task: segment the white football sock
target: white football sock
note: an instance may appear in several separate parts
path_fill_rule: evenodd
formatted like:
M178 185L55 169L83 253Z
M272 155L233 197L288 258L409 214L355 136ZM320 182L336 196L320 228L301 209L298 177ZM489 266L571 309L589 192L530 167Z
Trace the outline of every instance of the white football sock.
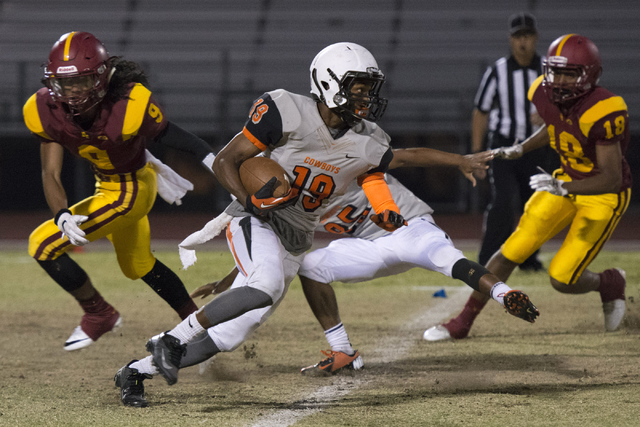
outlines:
M491 297L496 301L502 306L504 306L504 295L508 292L513 290L503 282L498 282L494 284L491 290Z
M354 354L354 350L352 347L345 329L342 323L341 323L331 328L324 331L325 335L330 346L333 351L338 351L343 352L349 355Z
M191 314L179 324L175 328L167 333L179 339L181 344L185 344L189 342L196 336L201 333L205 331L205 330L199 323L196 318L196 312Z
M153 357L150 355L145 358L131 364L129 368L137 369L139 373L144 374L156 375L160 373L156 366L152 363Z

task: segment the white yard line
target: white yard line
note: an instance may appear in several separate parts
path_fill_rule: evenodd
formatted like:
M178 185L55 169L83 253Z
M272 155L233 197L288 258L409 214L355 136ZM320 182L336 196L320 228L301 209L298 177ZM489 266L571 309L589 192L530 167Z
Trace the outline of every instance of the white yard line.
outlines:
M433 307L419 314L401 327L397 334L379 339L374 346L374 350L367 354L365 363L389 363L404 357L417 342L416 337L416 332L433 325L437 324L455 314L462 306L470 294L472 289L465 287L445 287L448 297L443 299ZM332 384L318 389L315 393L307 394L300 400L292 405L300 408L279 410L269 415L264 416L254 421L251 427L283 427L290 426L302 419L320 411L354 390L371 382L358 377L347 377L339 376L334 378ZM434 292L443 288L441 287L423 287L415 288Z

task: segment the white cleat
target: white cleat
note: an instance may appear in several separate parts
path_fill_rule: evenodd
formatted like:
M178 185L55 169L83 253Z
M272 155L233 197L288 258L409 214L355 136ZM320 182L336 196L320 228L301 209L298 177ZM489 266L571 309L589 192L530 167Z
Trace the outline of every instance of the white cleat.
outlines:
M69 351L77 350L85 348L94 343L94 341L82 330L81 326L77 326L71 335L67 340L64 345L64 350ZM120 316L114 325L111 331L115 331L117 329L122 326L122 317Z
M612 332L618 329L621 323L625 313L626 306L625 299L618 299L604 303L603 304L603 308L605 323L605 328L607 332ZM622 276L626 283L626 272L619 268L615 268Z
M452 338L448 330L442 325L438 325L430 328L425 331L423 335L423 339L427 341L433 342L438 341L451 340Z
M81 349L86 347L90 345L94 342L81 328L81 326L77 326L71 335L67 340L64 345L64 350L69 351Z
M605 328L607 332L612 332L617 330L624 316L625 312L625 301L618 299L610 302L603 303L603 309L605 321Z

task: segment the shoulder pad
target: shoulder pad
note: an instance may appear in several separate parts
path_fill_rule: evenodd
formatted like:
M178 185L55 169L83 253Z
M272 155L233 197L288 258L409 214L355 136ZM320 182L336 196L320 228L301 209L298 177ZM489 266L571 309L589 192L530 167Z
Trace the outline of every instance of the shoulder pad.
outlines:
M50 136L45 133L39 114L37 104L37 93L34 93L26 102L23 108L23 115L25 123L27 127L31 132L40 136L44 138L52 140Z
M366 125L370 130L372 137L377 140L388 143L390 143L391 139L391 138L377 123L367 122L366 121Z
M361 156L370 164L374 167L379 166L385 154L390 148L389 141L390 143L390 137L376 125L376 129L372 129L373 131L368 136L371 140L362 143L358 143L358 148L361 153Z
M530 101L532 100L535 92L537 90L541 83L544 78L544 74L539 76L534 80L534 81L529 88L527 96Z
M283 133L288 133L298 128L302 123L300 110L303 100L299 99L300 98L311 99L309 98L294 94L283 89L277 89L268 93L276 105L281 117L283 130L282 128Z
M579 125L582 132L587 137L591 128L600 119L616 111L627 111L627 105L621 96L613 96L598 102L584 112L579 119Z
M136 83L129 94L129 99L127 103L126 111L122 131L122 137L125 141L136 135L142 124L151 92L140 83Z

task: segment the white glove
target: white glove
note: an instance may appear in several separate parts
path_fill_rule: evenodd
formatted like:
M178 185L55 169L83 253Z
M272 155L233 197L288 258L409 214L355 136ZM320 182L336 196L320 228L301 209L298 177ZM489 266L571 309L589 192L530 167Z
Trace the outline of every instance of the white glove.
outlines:
M540 168L537 168L543 171L542 173L531 176L529 185L533 190L538 191L546 191L552 194L559 196L564 196L568 195L568 191L563 185L563 181L558 180L548 173L544 171Z
M79 228L79 224L81 224L88 220L88 216L78 215L72 215L71 212L65 209L56 215L56 224L62 233L63 238L66 236L73 245L78 246L82 246L90 242L84 236L86 235L84 231Z
M494 158L498 158L510 160L514 160L522 157L523 153L523 149L522 144L521 145L517 139L514 144L510 147L500 147L496 149L491 150L494 155Z

